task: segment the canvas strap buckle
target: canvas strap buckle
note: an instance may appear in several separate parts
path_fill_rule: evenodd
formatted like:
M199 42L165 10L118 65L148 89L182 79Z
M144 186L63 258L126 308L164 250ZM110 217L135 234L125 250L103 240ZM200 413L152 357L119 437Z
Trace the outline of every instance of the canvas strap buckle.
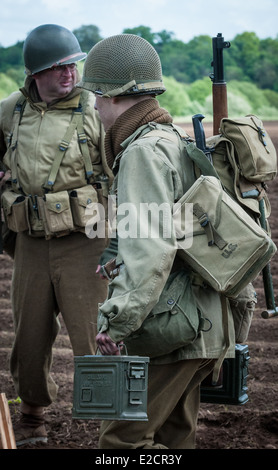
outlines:
M116 262L116 258L113 258L113 259L109 261L104 265L101 266L101 270L103 275L109 280L112 280L119 275L121 265L123 265L123 262L118 263Z
M197 203L195 203L193 207L193 212L196 217L197 217L200 224L203 229L204 229L207 236L209 246L216 245L217 245L220 250L224 249L224 248L227 244L227 243L219 234L211 222L208 216L208 215L201 206Z

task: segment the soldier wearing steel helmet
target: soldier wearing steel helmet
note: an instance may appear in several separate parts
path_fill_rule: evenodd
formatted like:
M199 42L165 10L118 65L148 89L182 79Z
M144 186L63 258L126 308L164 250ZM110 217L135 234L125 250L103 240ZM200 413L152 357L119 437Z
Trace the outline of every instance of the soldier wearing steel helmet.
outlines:
M100 449L163 449L194 448L196 427L200 397L200 383L213 370L217 372L223 359L223 349L228 357L234 357L234 327L229 307L225 325L222 321L222 310L219 296L213 289L204 285L178 257L174 223L171 209L194 181L193 167L190 161L182 162L180 142L170 114L160 106L156 96L165 92L160 61L155 49L144 39L134 35L122 34L102 40L91 49L85 62L82 79L77 86L93 91L96 97L95 106L99 113L106 132L105 145L107 161L114 174L114 182L110 193L117 199L117 246L114 259L108 260L108 252L104 252L102 259L106 261L103 272L110 273L108 296L99 308L97 344L102 355L118 355L123 341L129 355L150 356L148 383L148 421L103 421L100 430ZM196 337L186 344L181 343L181 333L174 319L189 317L198 323L201 317L208 323L206 327L198 329ZM142 206L169 207L165 220L160 212L156 214L157 230L152 234L153 226L149 216L141 213ZM162 318L166 318L167 326L164 330ZM128 223L126 211L129 206L130 211ZM171 229L166 236L164 231L167 226Z
M56 399L58 387L51 376L52 348L59 329L58 313L62 314L75 355L94 354L97 305L106 296L106 286L95 273L99 257L105 246L105 238L87 238L85 211L87 204L100 201L113 177L105 161L103 145L104 131L98 114L94 109L94 95L75 86L80 76L75 65L87 55L81 51L77 38L66 28L52 23L36 27L26 38L23 49L24 60L27 76L23 87L0 103L0 157L4 164L6 171L1 200L5 219L4 249L14 258L12 289L12 303L15 327L15 338L11 356L11 373L14 381L16 392L21 399L21 411L19 423L14 426L17 446L28 442L47 441L47 431L44 423L45 409Z

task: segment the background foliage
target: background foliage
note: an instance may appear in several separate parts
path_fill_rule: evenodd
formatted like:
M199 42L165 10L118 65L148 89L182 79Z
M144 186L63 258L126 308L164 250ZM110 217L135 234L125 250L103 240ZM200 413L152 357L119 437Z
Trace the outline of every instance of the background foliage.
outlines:
M210 79L212 55L212 38L205 35L196 36L187 43L177 40L172 32L164 30L156 33L146 26L139 26L135 28L123 30L123 33L132 33L143 37L152 44L160 55L167 92L159 97L160 104L168 109L174 117L190 120L193 113L203 113L207 119L211 119L212 109L212 83ZM231 48L223 50L225 69L225 78L227 83L229 116L236 116L254 113L264 120L278 119L278 35L275 39L269 38L260 40L254 32L244 32L231 40ZM23 41L6 48L0 47L0 99L4 98L23 84L25 78L22 51ZM87 52L102 38L96 25L84 25L72 32L77 36L83 50Z

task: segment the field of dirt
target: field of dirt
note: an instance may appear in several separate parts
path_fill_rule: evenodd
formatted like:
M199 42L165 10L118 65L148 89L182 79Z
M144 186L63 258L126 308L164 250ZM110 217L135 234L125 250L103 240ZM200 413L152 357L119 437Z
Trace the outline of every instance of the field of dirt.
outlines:
M266 320L261 317L261 312L265 307L262 279L261 275L255 282L259 300L257 309L252 323L248 340L249 358L249 373L247 381L249 401L241 406L202 403L200 412L197 436L197 449L278 449L278 317ZM99 421L72 420L71 412L73 391L73 359L69 341L66 330L61 319L61 331L56 341L54 351L53 375L59 387L58 401L48 408L46 413L47 427L49 433L48 444L23 446L23 449L97 449ZM13 401L16 397L9 371L9 360L13 338L13 324L10 300L10 291L12 267L12 260L5 254L0 256L0 393L5 393L8 400ZM270 221L274 241L278 244L278 186L276 181L269 184L269 195L272 206L272 213ZM278 123L266 122L265 126L278 149ZM278 268L276 255L271 265L274 286L278 295ZM18 404L13 402L10 405L11 421L15 422L18 416ZM205 125L207 136L211 135L211 127ZM187 125L187 129L192 136L191 126Z

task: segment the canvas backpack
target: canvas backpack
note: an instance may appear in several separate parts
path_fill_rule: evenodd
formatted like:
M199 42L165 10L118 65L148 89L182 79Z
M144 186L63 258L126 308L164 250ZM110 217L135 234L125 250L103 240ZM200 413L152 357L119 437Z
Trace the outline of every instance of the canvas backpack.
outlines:
M177 126L170 126L180 138L182 158L190 158L200 173L191 187L173 207L173 214L174 220L178 221L178 230L182 227L179 235L177 231L178 255L203 281L227 297L234 298L254 279L274 255L276 251L276 247L268 234L240 205L234 194L229 194L234 186L234 178L231 162L226 170L230 175L225 185L218 173L218 168L212 165L204 154L196 145L194 141ZM167 132L167 126L154 125L147 134L145 130L143 137L150 135L162 136L171 140L177 140L173 132ZM185 204L192 204L193 216L193 233L187 233L187 225ZM188 240L191 236L192 242L189 247ZM225 188L230 185L230 191Z
M265 217L269 217L271 210L269 199L267 193L267 183L275 178L277 174L277 157L275 148L267 132L264 128L262 121L256 115L249 115L238 119L234 119L223 118L220 124L220 134L207 139L206 144L211 150L214 166L226 190L231 196L235 198L240 205L259 223L261 214L260 207L260 201L264 201Z

